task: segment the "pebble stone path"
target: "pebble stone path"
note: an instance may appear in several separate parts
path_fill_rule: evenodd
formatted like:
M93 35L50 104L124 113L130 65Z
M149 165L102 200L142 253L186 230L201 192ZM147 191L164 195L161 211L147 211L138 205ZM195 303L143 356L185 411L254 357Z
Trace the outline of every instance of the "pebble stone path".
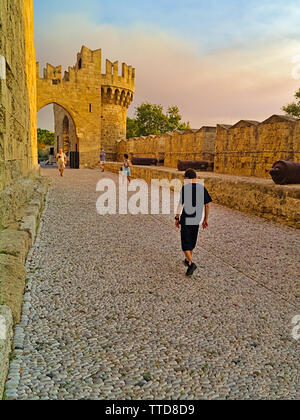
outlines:
M53 179L36 243L29 256L27 264L27 283L22 320L15 330L15 356L11 363L6 392L6 399L30 400L65 399L153 400L164 399L299 399L299 343L292 336L292 318L300 314L299 267L300 236L298 231L216 205L212 206L211 229L201 235L196 257L199 268L193 279L186 279L180 248L180 240L171 216L99 216L96 211L96 183L102 175L93 170L67 171L62 180L55 169L47 169L43 173ZM116 180L116 175L104 174Z

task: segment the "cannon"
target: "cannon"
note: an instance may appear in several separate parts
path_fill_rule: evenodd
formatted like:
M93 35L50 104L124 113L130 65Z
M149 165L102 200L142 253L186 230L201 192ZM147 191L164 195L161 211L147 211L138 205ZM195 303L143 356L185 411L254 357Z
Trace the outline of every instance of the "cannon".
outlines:
M192 169L202 171L213 171L214 169L214 162L204 161L180 161L179 159L178 164L178 170L181 171L185 171L189 169Z
M274 182L279 185L296 184L300 184L300 163L298 163L291 161L277 161L273 166L272 171L271 169L270 174Z
M158 164L158 160L155 158L149 158L133 157L132 160L132 164L134 165L149 166L153 166L151 165L157 166Z

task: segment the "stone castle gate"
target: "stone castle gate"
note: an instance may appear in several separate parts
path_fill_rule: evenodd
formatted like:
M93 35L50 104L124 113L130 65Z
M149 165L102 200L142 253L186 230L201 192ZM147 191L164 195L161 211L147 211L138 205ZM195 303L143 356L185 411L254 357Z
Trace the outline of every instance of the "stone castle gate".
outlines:
M62 66L54 67L48 64L44 70L43 78L39 78L39 63L37 63L37 107L38 111L47 105L54 104L56 143L56 149L63 148L66 153L78 152L80 167L95 167L99 161L100 148L106 151L108 160L115 160L117 155L117 140L126 139L126 132L127 110L133 99L135 87L135 69L123 63L122 68L122 75L119 75L119 62L112 63L106 59L106 74L101 74L101 49L93 51L83 46L77 57L77 61L74 67L69 67L62 78Z

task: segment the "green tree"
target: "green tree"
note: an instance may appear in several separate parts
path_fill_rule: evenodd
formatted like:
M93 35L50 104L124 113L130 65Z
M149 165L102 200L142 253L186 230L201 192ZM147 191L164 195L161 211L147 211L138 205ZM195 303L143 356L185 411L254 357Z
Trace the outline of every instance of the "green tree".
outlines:
M185 123L181 121L182 119L178 106L173 106L168 108L167 113L169 128L168 132L169 131L173 131L177 129L180 130L189 130L190 128L190 124L189 122Z
M128 116L127 121L127 135L126 133L127 138L139 137L139 130L136 119L134 118L129 118Z
M285 112L289 115L298 118L300 118L300 88L294 95L297 101L290 104L282 108L284 112Z
M147 136L152 134L156 135L168 131L168 118L163 112L163 108L161 105L157 105L148 103L141 104L136 110L136 119L139 131L139 136Z
M41 129L39 128L37 129L38 145L41 146L54 146L55 139L55 135L54 132L49 131L45 129Z
M168 107L166 115L161 105L147 103L143 103L135 110L135 118L129 119L127 121L127 138L141 136L156 135L164 133L169 131L173 131L177 129L182 130L186 130L190 129L190 124L181 122L182 117L177 106Z

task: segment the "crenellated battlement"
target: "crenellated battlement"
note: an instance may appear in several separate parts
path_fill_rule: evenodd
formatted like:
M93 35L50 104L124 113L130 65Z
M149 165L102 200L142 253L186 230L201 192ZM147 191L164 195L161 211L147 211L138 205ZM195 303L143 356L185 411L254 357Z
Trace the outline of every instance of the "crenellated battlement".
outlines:
M135 70L132 66L128 66L126 63L122 63L122 71L120 76L119 73L119 62L117 61L113 63L106 59L106 70L105 74L102 74L102 84L104 85L125 88L134 91L135 83Z
M84 80L85 85L87 79L91 82L91 86L97 84L104 88L104 92L109 93L109 97L103 100L113 103L109 88L116 97L116 104L122 104L129 106L132 100L135 88L135 70L132 66L128 66L125 62L120 69L119 61L113 62L106 60L106 69L103 75L101 71L102 55L102 49L92 50L83 46L77 56L77 61L73 67L69 67L67 72L66 70L62 76L62 65L54 66L49 63L43 71L43 78L39 77L39 62L36 69L38 81L45 81L50 84L55 85L66 83L79 83Z
M135 70L132 66L122 63L122 73L123 74L119 75L119 62L117 61L113 63L106 59L106 73L101 75L101 81L102 103L105 104L113 104L123 106L128 108L132 102L135 89Z

